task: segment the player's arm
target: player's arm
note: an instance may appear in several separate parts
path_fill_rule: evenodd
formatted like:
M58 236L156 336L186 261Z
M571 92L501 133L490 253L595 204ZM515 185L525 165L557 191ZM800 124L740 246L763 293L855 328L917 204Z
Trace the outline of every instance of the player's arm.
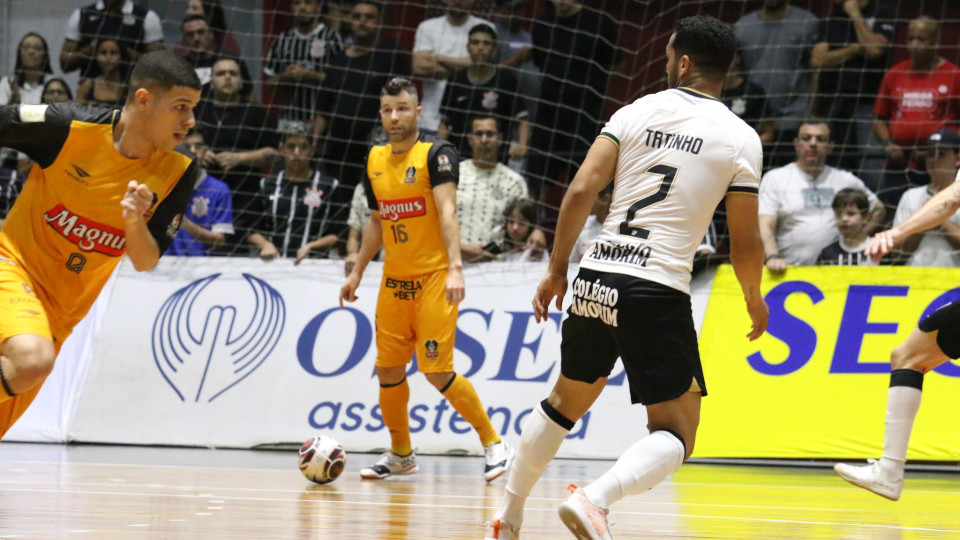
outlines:
M200 226L184 216L181 225L193 238L210 247L215 247L226 241L226 235L221 232L215 232Z
M421 50L414 52L412 59L412 71L414 76L431 79L444 79L450 76L450 71L438 62L435 56L431 50Z
M360 244L360 249L357 255L356 260L341 289L340 298L340 307L343 307L344 300L352 302L357 299L355 292L359 285L366 267L382 246L382 226L379 210L373 210L364 229Z
M865 251L866 255L871 256L876 260L893 250L895 246L899 245L912 235L925 231L942 224L960 209L960 183L955 182L938 193L924 204L920 209L905 221L889 230L878 233L871 238L868 246Z
M730 237L730 261L740 284L752 323L752 331L747 335L751 341L760 337L767 328L768 311L760 289L764 260L765 247L759 230L758 209L758 200L756 194L741 192L729 192L726 197L727 218Z
M145 215L153 205L155 200L155 195L145 184L140 184L135 180L131 180L128 184L126 192L121 202L122 211L126 241L126 252L137 271L146 271L154 268L162 253L158 243L149 230Z
M597 198L599 192L615 177L620 145L608 136L599 136L594 142L566 192L561 203L553 249L551 254L547 272L540 284L533 302L535 317L538 322L546 319L551 301L556 297L556 307L560 311L567 286L567 274L570 255Z
M456 194L457 184L453 182L445 182L433 187L434 200L438 211L442 236L448 259L448 271L446 287L447 301L456 306L465 297L465 281L463 275L463 266L460 249L460 236L456 205Z

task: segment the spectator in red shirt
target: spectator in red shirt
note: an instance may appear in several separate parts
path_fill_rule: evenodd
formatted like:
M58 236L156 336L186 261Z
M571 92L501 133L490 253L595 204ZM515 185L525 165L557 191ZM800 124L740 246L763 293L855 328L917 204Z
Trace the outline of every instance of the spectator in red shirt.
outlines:
M929 184L929 177L922 169L924 161L922 145L932 133L944 126L956 129L960 118L960 68L938 55L938 47L940 24L926 15L910 21L907 36L907 46L910 58L894 66L884 77L874 108L874 132L883 145L887 158L887 165L878 195L889 208L895 208L903 192L910 186Z

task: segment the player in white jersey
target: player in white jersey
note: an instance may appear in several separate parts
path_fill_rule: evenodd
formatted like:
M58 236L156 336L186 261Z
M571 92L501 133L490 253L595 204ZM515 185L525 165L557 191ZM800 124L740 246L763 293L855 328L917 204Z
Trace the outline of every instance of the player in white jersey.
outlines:
M581 261L580 272L572 285L573 301L562 327L561 375L549 397L538 405L525 423L502 504L488 527L486 538L517 539L525 500L568 433L599 396L618 356L623 360L633 402L646 405L650 434L628 449L608 472L583 489L570 485L571 494L558 510L563 521L579 539L610 539L606 516L609 505L625 496L646 491L677 470L693 450L702 396L706 394L688 290L693 257L720 200L726 197L731 243L730 258L744 294L752 325L748 338L754 341L766 330L768 312L760 291L763 257L757 214L762 151L758 135L717 100L737 45L732 27L711 17L697 16L680 20L666 50L669 90L642 98L616 112L595 141L563 199L550 265L532 303L537 321L545 320L552 300L559 310L566 291L569 253L599 192L614 179L613 200L602 231Z

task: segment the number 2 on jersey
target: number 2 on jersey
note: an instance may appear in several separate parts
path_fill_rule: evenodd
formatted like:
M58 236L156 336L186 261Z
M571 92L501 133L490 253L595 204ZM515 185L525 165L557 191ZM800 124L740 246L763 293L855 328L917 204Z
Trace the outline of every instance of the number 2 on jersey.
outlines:
M649 229L638 227L630 226L630 222L634 220L637 213L640 210L665 200L670 190L679 168L673 166L662 164L658 164L646 170L643 174L649 174L658 175L662 177L658 190L654 193L648 196L642 198L631 205L628 210L624 221L620 223L619 230L619 234L642 239L647 239L650 233Z

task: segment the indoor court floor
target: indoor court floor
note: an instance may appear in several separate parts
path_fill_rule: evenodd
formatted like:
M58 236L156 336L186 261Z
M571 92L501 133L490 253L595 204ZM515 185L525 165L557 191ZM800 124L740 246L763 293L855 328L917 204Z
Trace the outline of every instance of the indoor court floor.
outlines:
M336 482L324 486L311 484L297 471L297 451L262 451L7 443L0 444L0 538L34 539L260 539L479 539L503 492L504 477L487 486L481 477L481 457L420 456L421 473L382 481L361 481L357 471L377 456L348 452L346 472ZM625 499L616 505L610 516L614 538L675 539L881 539L960 538L960 473L908 473L905 494L895 503L846 484L825 468L769 467L733 465L686 464L677 474L647 493ZM587 482L611 466L609 461L555 460L529 499L522 534L523 540L572 538L554 513L570 482Z

